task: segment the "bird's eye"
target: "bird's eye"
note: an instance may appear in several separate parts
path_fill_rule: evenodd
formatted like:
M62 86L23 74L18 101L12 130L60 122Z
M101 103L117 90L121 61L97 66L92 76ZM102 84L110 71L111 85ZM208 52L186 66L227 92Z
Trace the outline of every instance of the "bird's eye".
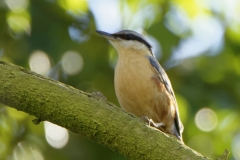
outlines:
M126 35L125 38L127 40L131 40L132 38L132 36L130 35Z

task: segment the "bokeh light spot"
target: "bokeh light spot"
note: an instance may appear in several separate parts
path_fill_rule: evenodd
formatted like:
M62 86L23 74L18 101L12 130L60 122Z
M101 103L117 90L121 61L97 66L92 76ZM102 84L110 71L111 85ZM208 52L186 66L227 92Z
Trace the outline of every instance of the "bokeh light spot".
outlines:
M235 159L238 160L240 159L240 132L233 138L232 143L232 152Z
M6 109L8 113L9 117L11 117L15 119L20 121L24 119L29 115L23 112L20 112L17 110L13 108L9 107L6 108Z
M68 51L66 52L65 52L62 58L62 65L63 69L66 73L70 75L74 75L78 73L82 70L83 66L83 61L82 57L79 52L73 51Z
M47 141L52 147L57 148L59 149L64 147L67 143L69 139L69 135L67 130L66 129L49 122L45 121L44 124L45 132L45 136Z
M30 143L24 142L20 142L14 149L13 154L14 160L34 160L32 159L37 160L44 160L44 158L40 150L35 146L28 144Z
M110 32L110 33L115 32L121 28L122 24L122 19L121 17L119 3L121 1L115 0L103 0L99 1L93 0L89 0L88 3L90 9L94 17L97 28L97 29L102 30L104 30Z
M18 12L26 9L28 5L28 0L16 0L18 1L14 0L5 0L5 1L11 11L12 10L14 12Z
M31 55L29 59L29 61L30 69L35 72L39 74L45 75L49 70L51 66L50 67L50 62L49 58L45 52L38 50L36 51L34 51Z
M216 113L212 110L210 109L204 108L200 110L199 110L196 115L195 118L195 122L198 128L203 131L207 132L211 131L216 127L218 120Z
M80 14L86 12L88 9L88 5L87 0L58 0L59 5L69 12L75 14Z
M11 12L9 13L7 17L7 22L9 27L13 32L17 33L21 33L26 32L24 33L30 34L31 30L30 20L30 16L28 12L27 11L23 11L19 13Z

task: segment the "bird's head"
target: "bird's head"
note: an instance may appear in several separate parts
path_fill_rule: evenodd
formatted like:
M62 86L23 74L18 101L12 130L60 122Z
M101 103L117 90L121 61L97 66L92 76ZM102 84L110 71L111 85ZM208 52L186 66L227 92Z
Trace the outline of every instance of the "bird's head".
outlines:
M99 31L97 30L96 32L109 41L114 47L118 52L120 55L122 52L131 51L135 51L152 55L153 56L151 48L151 46L144 37L140 34L134 31L128 30L123 30L116 33L111 34L103 31Z

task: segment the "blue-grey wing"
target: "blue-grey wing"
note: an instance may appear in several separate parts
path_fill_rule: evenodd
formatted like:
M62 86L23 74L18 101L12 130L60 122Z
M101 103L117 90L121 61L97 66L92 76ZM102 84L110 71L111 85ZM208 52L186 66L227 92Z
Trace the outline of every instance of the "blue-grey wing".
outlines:
M156 57L148 56L146 57L149 59L150 63L154 68L157 71L159 79L162 81L166 89L170 94L173 101L175 102L176 113L175 117L176 116L174 120L177 132L178 132L178 133L180 137L183 130L183 127L181 123L179 118L178 107L177 103L173 90L169 79L166 73L159 63L155 58Z

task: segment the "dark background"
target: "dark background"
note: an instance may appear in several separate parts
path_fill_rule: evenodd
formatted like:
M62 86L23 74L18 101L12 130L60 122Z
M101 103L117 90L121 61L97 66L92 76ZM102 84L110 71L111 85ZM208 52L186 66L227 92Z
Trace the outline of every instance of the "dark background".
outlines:
M96 34L95 30L99 29L112 33L124 29L134 30L144 35L153 46L154 52L159 61L166 70L172 83L179 106L181 118L185 128L183 135L184 143L205 156L215 158L223 153L224 149L229 149L231 153L230 159L240 159L240 120L239 116L240 90L240 2L232 0L210 1L191 0L187 1L172 0L168 1L162 0L131 1L121 0L117 1L105 0L100 1L64 0L0 0L0 60L9 62L32 70L38 73L55 79L87 92L98 91L102 92L109 101L119 105L114 92L114 67L116 63L117 53L107 41ZM58 159L65 160L86 159L90 160L101 159L125 159L124 157L96 143L62 128L56 127L49 123L43 123L35 126L31 121L34 117L0 104L0 154L2 159L25 159Z

